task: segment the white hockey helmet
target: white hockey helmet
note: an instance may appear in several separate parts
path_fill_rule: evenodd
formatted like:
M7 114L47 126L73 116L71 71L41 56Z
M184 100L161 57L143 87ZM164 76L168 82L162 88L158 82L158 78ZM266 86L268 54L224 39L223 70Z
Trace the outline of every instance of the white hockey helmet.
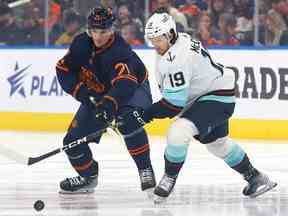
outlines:
M152 15L148 20L145 27L145 38L150 39L163 35L170 36L173 31L177 36L176 25L176 24L172 16L167 13L156 13Z

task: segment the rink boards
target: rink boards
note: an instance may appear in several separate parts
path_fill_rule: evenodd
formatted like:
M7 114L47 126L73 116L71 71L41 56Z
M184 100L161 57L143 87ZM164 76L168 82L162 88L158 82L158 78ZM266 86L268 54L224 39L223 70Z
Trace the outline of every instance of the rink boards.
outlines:
M62 57L67 51L63 49L26 49L19 48L15 49L0 49L0 96L1 100L0 111L0 129L11 130L30 130L53 131L64 131L68 126L73 116L79 105L73 98L63 92L55 76L55 65L58 59ZM275 50L268 49L246 50L242 49L238 50L218 50L214 49L210 51L212 56L218 61L231 69L231 73L235 73L237 78L236 87L237 105L230 126L230 132L233 137L242 138L283 139L288 139L287 127L288 129L288 79L287 50L283 49ZM154 76L155 62L155 54L153 50L149 49L138 49L135 50L145 63L149 72L154 102L161 98ZM172 120L155 121L147 126L150 133L156 135L164 135Z

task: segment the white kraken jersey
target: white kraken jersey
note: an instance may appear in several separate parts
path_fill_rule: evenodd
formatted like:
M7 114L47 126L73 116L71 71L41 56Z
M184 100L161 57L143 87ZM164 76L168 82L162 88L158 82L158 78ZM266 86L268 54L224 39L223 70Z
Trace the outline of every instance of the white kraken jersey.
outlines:
M229 69L225 69L221 64L215 63L205 48L203 48L200 42L191 38L188 34L183 33L179 33L179 37L174 45L168 49L168 51L163 56L157 55L156 78L162 95L166 100L175 105L183 107L184 106L192 103L201 96L216 90L229 90L234 89L235 75L233 71Z

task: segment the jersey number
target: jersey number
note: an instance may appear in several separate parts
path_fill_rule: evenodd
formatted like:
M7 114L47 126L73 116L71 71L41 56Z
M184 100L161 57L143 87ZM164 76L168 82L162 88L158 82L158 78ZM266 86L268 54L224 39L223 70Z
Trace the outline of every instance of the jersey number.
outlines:
M178 72L174 74L169 74L169 78L171 86L173 87L177 86L175 87L178 87L185 84L185 80L184 77L183 72Z

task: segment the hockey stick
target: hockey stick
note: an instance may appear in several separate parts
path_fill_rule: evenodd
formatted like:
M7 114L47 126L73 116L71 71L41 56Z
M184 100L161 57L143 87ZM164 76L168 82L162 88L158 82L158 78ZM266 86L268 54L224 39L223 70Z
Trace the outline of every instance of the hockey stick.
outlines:
M30 2L32 0L17 0L19 1L15 1L13 2L8 4L9 7L12 8L17 7Z
M0 145L0 153L8 158L9 158L21 164L28 165L28 166L34 164L52 156L64 151L68 150L84 143L90 142L92 141L103 133L107 132L107 128L104 128L97 131L86 136L76 140L68 144L53 150L49 152L36 157L29 157L22 154L17 151L12 150L2 145ZM111 126L109 127L113 129L117 126Z
M111 123L109 126L99 130L84 137L78 139L70 143L46 153L36 157L31 157L24 155L17 151L8 148L3 145L0 144L0 154L16 162L21 164L30 166L31 165L39 162L45 159L64 151L66 151L79 145L89 142L93 141L96 138L107 131L108 128L115 132L118 136L122 143L123 142L123 138L131 137L133 136L141 130L144 128L140 128L130 134L125 135L121 134L117 128L118 125L115 123Z

